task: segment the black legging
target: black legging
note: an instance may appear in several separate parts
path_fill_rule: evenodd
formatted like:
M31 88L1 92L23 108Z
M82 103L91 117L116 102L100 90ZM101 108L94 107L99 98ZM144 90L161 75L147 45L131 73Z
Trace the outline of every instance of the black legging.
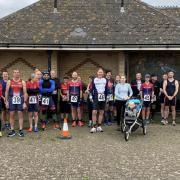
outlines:
M121 117L121 113L122 111L122 116L124 116L125 109L126 101L116 100L115 103L117 114L117 125L119 126L120 125ZM123 107L123 112L122 110Z
M88 97L87 103L88 105L88 114L89 120L92 120L92 109L93 111L92 107L92 103Z

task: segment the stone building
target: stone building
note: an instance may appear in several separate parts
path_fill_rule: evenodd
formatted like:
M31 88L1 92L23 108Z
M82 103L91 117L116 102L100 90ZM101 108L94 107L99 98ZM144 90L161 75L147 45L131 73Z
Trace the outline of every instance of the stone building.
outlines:
M83 80L87 81L87 77L95 73L98 67L112 70L113 74L126 74L130 80L134 77L135 72L139 71L143 73L149 72L159 74L170 69L174 69L177 73L177 78L180 79L180 13L180 8L155 8L139 0L126 0L124 3L124 12L121 11L121 0L41 0L0 20L0 71L6 70L10 71L15 68L20 68L24 79L27 79L32 71L36 67L42 70L49 69L55 69L58 73L59 77L69 75L74 71L78 71Z

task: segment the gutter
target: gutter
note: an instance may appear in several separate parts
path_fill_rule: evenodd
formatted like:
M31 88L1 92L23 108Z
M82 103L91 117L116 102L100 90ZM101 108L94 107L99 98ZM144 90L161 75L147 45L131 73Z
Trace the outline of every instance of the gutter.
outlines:
M0 50L54 50L73 51L111 51L128 50L155 50L168 51L166 50L173 51L171 50L179 51L180 49L180 44L77 44L79 45L75 44L14 44L4 43L0 43Z

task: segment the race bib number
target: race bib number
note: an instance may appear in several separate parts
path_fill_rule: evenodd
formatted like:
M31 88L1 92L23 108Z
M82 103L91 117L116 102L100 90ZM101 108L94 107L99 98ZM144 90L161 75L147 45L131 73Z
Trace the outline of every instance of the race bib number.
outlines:
M144 101L150 101L150 95L144 95Z
M98 94L98 101L100 102L104 102L105 100L105 94Z
M108 95L108 97L109 101L113 101L114 99L113 98L113 94L112 94Z
M48 97L42 97L42 103L41 101L42 105L47 105L48 107L50 100L50 98Z
M157 99L155 95L153 97L153 101L156 101Z
M29 99L29 104L37 104L37 97L35 96L30 96Z
M21 104L21 97L19 96L13 96L12 101L13 106L14 105L18 105Z
M70 102L73 103L77 103L78 101L78 96L71 96Z

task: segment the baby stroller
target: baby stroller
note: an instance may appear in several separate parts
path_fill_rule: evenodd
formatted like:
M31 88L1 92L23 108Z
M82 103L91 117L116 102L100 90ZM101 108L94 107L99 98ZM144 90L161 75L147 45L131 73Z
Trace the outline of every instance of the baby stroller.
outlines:
M132 134L130 133L135 131L140 127L144 128L143 129L143 134L146 135L146 127L144 122L139 118L142 108L142 102L141 100L136 98L132 98L127 101L125 109L124 118L123 122L121 124L121 129L124 134L124 137L127 142L129 139L129 135Z

